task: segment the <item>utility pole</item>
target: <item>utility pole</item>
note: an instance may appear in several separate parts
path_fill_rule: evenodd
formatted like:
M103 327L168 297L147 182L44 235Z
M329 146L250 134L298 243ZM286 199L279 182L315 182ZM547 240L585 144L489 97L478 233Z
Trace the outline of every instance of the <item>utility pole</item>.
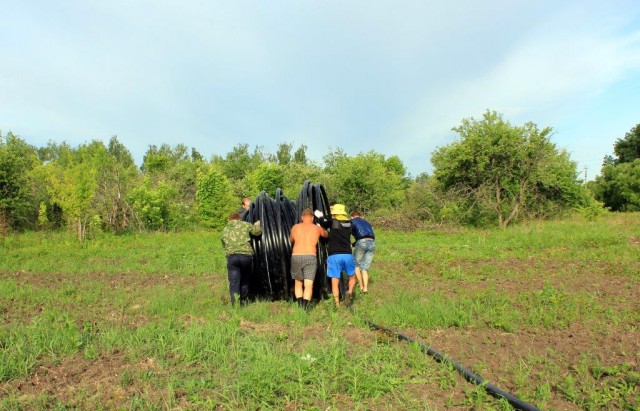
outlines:
M584 168L584 181L586 184L587 180L587 172L588 168L586 165Z

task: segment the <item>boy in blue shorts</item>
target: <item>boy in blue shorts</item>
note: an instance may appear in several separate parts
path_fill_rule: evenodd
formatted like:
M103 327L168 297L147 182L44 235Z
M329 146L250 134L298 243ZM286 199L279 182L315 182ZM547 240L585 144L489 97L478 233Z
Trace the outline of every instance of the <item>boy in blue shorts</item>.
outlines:
M328 244L327 275L331 280L332 293L337 307L340 305L339 292L339 284L342 270L348 275L348 290L345 299L345 304L349 306L352 300L355 283L355 264L352 253L350 239L352 231L351 222L343 204L335 204L331 209L332 216L334 217L329 231Z

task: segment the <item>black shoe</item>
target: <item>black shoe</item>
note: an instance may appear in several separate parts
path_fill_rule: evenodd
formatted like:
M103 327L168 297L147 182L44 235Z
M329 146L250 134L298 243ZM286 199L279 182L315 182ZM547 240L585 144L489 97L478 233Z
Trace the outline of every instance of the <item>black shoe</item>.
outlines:
M301 297L297 298L296 299L298 307L302 308L303 306L303 298Z

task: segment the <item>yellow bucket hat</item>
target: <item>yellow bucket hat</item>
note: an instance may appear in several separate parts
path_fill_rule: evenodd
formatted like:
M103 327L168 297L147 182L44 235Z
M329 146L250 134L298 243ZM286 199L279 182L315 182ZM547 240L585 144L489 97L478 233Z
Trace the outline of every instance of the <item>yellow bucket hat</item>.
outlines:
M333 216L339 220L348 220L349 216L344 205L342 204L333 204L335 205L331 208L331 212L332 216Z

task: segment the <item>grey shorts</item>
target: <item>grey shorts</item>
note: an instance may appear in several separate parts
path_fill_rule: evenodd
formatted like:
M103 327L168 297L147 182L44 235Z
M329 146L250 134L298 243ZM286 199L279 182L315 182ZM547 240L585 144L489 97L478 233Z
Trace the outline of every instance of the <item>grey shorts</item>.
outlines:
M317 267L317 259L315 255L293 255L291 259L291 275L294 280L309 280L313 281L315 278Z
M355 245L354 258L357 266L364 271L368 271L373 259L375 251L375 240L367 238L356 241Z

